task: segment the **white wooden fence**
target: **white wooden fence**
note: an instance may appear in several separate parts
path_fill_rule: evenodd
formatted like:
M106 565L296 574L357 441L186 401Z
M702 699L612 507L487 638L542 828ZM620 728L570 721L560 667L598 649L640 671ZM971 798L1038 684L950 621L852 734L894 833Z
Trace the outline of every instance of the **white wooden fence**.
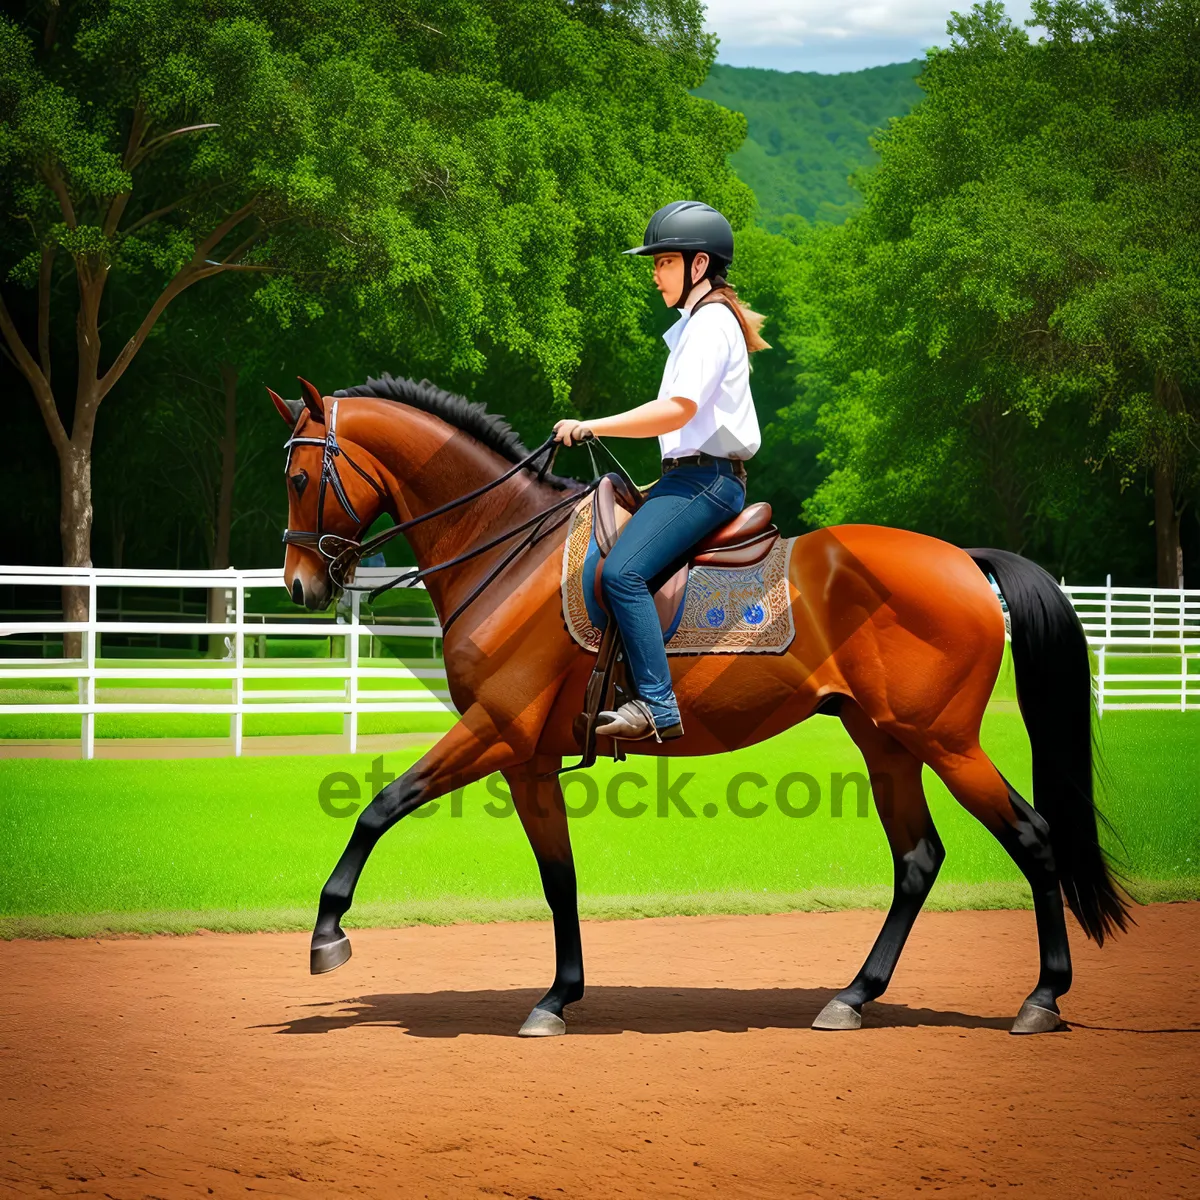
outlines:
M1062 586L1080 617L1096 657L1095 690L1099 712L1134 708L1200 712L1200 590L1146 589L1111 586L1111 575L1104 587ZM1121 662L1144 663L1146 659L1178 661L1177 671L1120 671Z
M278 619L245 613L246 590L284 587L282 570L245 570L174 572L100 569L0 567L0 585L87 588L89 620L69 623L53 616L24 620L0 619L0 636L81 633L83 654L77 659L0 657L0 689L6 680L78 680L77 703L4 704L0 710L7 714L52 714L81 716L83 758L93 758L96 714L228 714L234 755L241 755L245 714L341 713L351 754L357 751L359 719L362 714L452 712L447 691L429 685L446 679L444 667L361 662L366 637L441 638L437 623L363 623L360 619L360 593L355 592L340 618ZM98 589L119 587L222 590L232 594L232 620L98 620ZM196 665L115 665L97 662L98 640L104 635L185 634L226 637L227 658ZM222 702L165 702L97 701L96 682L117 680L174 681L194 670L206 679L230 679L232 698ZM345 653L340 658L293 660L246 658L246 646L260 637L344 638ZM247 688L248 682L297 677L341 682L341 695L331 687L307 690ZM426 681L423 689L359 689L362 680ZM357 581L372 584L395 576L394 568L359 568Z
M282 570L181 571L177 572L0 566L0 586L79 587L88 591L88 621L64 622L51 613L28 620L0 618L0 637L77 632L83 636L80 659L0 657L0 691L8 680L76 680L79 699L70 703L1 704L0 712L11 714L55 714L80 716L83 758L93 758L96 714L221 714L229 716L233 754L241 755L245 713L341 713L350 752L356 752L361 714L451 712L443 667L363 662L365 641L375 637L441 638L436 623L360 621L360 593L355 593L339 619L298 617L283 620L246 613L246 590L283 587ZM1100 712L1135 708L1200 711L1200 591L1103 587L1062 586L1083 621L1098 667L1094 685ZM220 702L97 700L97 681L176 681L193 667L173 665L118 665L97 662L99 639L105 635L184 634L226 637L228 657L196 666L205 679L230 679L231 699ZM99 588L225 589L232 597L231 620L98 620L97 599ZM344 655L317 660L247 658L246 646L263 637L344 638ZM309 690L248 688L250 682L297 677L340 682L340 693L329 687ZM1125 659L1170 661L1172 671L1126 673L1111 669ZM422 681L422 689L361 689L363 680ZM395 574L392 568L359 568L359 582L379 582Z

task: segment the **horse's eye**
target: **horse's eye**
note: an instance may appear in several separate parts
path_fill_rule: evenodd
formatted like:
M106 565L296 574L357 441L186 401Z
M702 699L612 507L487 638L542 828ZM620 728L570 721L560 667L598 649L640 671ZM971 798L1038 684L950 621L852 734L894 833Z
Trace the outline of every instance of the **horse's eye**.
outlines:
M302 496L308 481L308 475L303 469L297 473L291 476L290 480L296 491L298 497Z

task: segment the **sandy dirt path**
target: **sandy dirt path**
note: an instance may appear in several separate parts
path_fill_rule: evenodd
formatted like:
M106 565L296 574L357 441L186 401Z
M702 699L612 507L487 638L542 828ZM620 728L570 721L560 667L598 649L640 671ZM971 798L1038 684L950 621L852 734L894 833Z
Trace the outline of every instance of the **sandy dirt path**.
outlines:
M219 1197L837 1197L1198 1197L1200 1185L1200 903L1143 908L1132 935L1099 952L1073 930L1076 986L1064 1005L1072 1030L1034 1038L1009 1037L1007 1027L1037 973L1031 912L926 913L919 921L886 1002L873 1005L859 1033L815 1033L807 1027L831 993L853 975L882 918L871 912L593 922L585 926L589 995L572 1010L568 1037L527 1042L513 1035L551 973L551 929L544 923L357 931L352 961L333 975L308 976L305 934L222 935L0 943L0 1196Z

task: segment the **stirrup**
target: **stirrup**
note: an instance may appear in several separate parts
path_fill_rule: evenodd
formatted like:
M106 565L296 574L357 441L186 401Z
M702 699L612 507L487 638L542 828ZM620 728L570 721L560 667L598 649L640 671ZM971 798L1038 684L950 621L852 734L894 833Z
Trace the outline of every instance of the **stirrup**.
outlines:
M659 730L649 706L641 699L633 699L621 705L616 711L606 710L599 714L596 729L596 735L623 741L638 741L652 737L660 743L683 735L682 723L676 722Z

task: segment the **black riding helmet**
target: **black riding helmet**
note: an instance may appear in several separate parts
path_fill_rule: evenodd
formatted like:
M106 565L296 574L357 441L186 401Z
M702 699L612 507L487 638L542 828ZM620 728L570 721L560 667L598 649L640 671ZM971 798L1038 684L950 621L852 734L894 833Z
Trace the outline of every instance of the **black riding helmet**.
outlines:
M720 212L698 201L680 200L661 207L650 218L642 245L622 252L626 254L650 255L675 251L682 253L684 264L683 289L673 307L682 308L695 284L691 279L692 266L696 255L701 252L708 253L709 263L703 278L711 278L724 272L732 262L734 250L732 226Z

